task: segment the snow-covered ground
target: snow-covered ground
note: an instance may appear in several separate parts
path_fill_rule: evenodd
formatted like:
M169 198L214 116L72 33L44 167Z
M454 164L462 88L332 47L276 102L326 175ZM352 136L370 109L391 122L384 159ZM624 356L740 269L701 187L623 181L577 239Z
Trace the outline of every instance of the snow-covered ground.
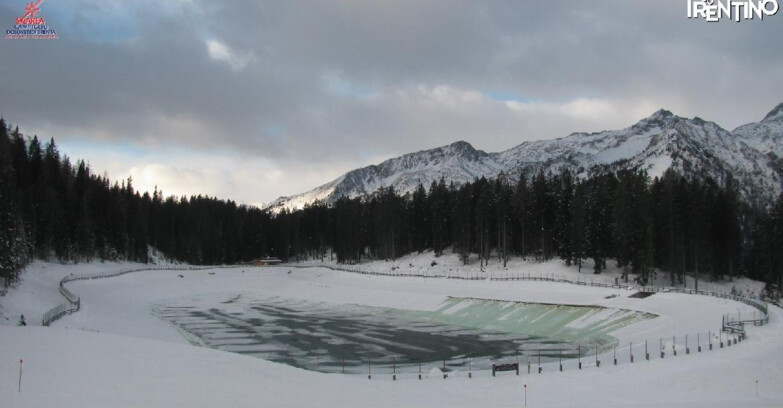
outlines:
M606 354L599 369L590 364L580 371L572 367L561 373L548 366L542 374L504 374L492 379L487 373L479 373L469 380L463 371L445 380L439 375L419 381L412 375L393 382L387 372L377 373L370 382L365 376L315 373L256 358L190 345L196 340L154 314L155 309L176 299L201 299L202 303L241 295L257 299L276 298L340 305L357 305L415 311L435 311L452 297L599 306L640 311L659 315L610 332L622 344L717 330L723 314L753 315L754 309L740 303L712 297L661 293L642 299L628 297L634 290L588 287L550 282L466 280L430 278L369 276L320 268L299 269L290 267L138 272L109 279L71 282L67 287L81 296L83 309L56 322L49 328L38 327L43 311L63 301L57 290L57 281L68 274L127 269L128 264L95 264L67 266L37 262L28 268L21 283L0 300L0 393L3 407L75 406L82 407L121 407L308 406L331 407L362 406L390 407L405 406L523 406L523 384L527 384L528 406L679 406L688 407L783 406L783 310L770 306L770 325L749 328L749 339L735 346L703 352L670 356L644 361L642 350L634 348L636 362L612 366ZM580 274L556 261L541 263L514 260L504 272L554 274L572 278ZM431 253L397 260L396 267L466 268L459 273L480 273L477 267L461 267L453 256L438 257L433 267ZM713 285L727 292L733 286L752 293L759 285L745 281ZM20 313L27 315L30 327L14 327ZM21 392L17 391L20 359L25 359ZM484 274L503 273L491 263ZM392 264L380 262L365 267L385 268ZM585 279L594 278L589 270L583 270ZM612 279L614 271L601 278Z
M569 280L610 284L617 282L624 283L621 277L622 269L616 267L616 263L611 260L607 262L606 268L601 274L593 275L593 261L584 259L581 270L576 266L568 268L561 262L556 260L549 262L537 262L532 258L525 259L518 257L510 257L505 268L496 253L490 258L489 264L480 269L477 254L471 254L469 265L464 265L457 254L452 253L450 249L446 249L442 255L437 257L431 252L407 255L395 260L366 262L354 267L367 271L393 275L422 274L428 276L467 277L485 277L496 279L518 276L535 276L564 278ZM711 291L725 293L732 293L753 298L759 298L764 288L764 283L744 278L736 278L731 281L710 282L703 279L698 280L698 289L702 291ZM303 265L326 265L351 269L355 266L337 265L335 257L331 257L327 254L323 259L304 261L290 264L294 266ZM667 287L672 285L671 279L668 273L657 270L652 274L650 285ZM686 276L683 283L676 286L693 289L697 283L692 276ZM633 282L635 275L629 273L629 282Z

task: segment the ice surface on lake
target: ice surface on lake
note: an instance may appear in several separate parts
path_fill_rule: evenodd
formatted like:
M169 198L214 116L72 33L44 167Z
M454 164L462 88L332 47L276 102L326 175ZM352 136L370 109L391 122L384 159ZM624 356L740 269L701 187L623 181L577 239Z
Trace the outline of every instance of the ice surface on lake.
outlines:
M446 325L456 325L469 328L561 340L574 343L591 344L597 343L604 348L614 344L616 340L608 335L613 331L642 320L655 317L654 315L635 311L589 306L577 306L458 298L453 297L444 302L436 312L411 312L411 316Z
M544 360L575 357L578 349L583 355L596 347L604 351L617 343L610 332L622 327L656 316L634 311L587 306L554 305L451 297L447 299L435 311L418 311L305 301L285 298L254 298L250 296L233 296L227 299L212 299L201 297L181 298L156 306L156 313L209 347L263 358L307 369L327 372L410 371L417 369L418 365L438 362L445 371L463 368L469 365L475 369L491 367L492 362L538 359L539 353Z

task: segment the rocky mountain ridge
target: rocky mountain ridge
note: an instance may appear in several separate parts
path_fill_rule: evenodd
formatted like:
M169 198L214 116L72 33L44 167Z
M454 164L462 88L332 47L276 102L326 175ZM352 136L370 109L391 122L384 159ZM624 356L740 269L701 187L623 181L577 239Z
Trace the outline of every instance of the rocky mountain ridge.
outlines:
M351 198L369 196L379 188L392 186L400 193L412 192L421 182L427 189L432 182L443 178L458 185L480 177L493 178L502 175L515 182L521 174L534 175L541 171L556 172L567 168L582 178L596 172L635 168L647 171L650 177L661 176L669 167L690 177L711 178L723 183L729 176L736 180L743 198L749 202L763 204L775 199L783 189L783 102L771 111L759 122L750 123L729 131L712 122L696 117L690 119L677 116L663 109L627 128L593 133L575 133L563 138L525 142L502 152L486 153L463 141L390 159L378 164L353 170L334 180L305 193L276 199L267 208L273 211L302 208L305 204L320 200L331 203L343 196Z

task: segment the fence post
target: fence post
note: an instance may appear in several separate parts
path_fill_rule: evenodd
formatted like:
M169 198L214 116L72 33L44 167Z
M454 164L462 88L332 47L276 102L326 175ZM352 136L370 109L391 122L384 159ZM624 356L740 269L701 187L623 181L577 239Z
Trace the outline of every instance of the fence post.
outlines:
M563 349L559 350L559 371L561 372L563 371L562 358L562 350Z
M648 346L648 342L649 341L645 340L645 357L649 362L650 356L649 358Z
M538 371L540 375L542 373L541 360L541 351L539 348L538 353Z
M443 363L443 377L444 379L448 378L448 374L446 372L446 361L444 358Z
M676 338L677 337L673 336L673 345L672 343L673 356L677 356L676 345Z
M632 350L632 342L633 341L629 342L629 346L630 362L632 363L634 362L634 358Z
M22 368L23 364L23 359L20 359L19 373L18 392L21 392L22 374L23 372Z

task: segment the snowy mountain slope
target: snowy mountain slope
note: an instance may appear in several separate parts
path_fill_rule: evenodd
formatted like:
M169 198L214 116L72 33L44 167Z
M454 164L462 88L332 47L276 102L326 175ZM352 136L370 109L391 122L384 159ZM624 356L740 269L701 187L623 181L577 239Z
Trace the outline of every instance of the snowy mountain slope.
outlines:
M347 173L343 182L336 187L335 193L338 198L343 195L349 197L362 196L371 194L381 187L393 186L399 191L405 192L412 191L422 182L429 186L432 180L439 180L441 176L458 184L471 181L477 176L500 173L501 168L493 157L482 151L474 149L469 143L461 141L443 147L414 153L388 160L376 166L370 166Z
M349 174L345 174L332 181L305 193L284 197L280 197L268 205L267 208L279 211L285 208L290 209L301 209L307 204L317 201L323 201L332 202L331 198L335 196L335 200L341 196L334 194L336 187L342 183Z
M689 176L700 178L710 177L722 183L730 176L737 180L744 198L752 200L762 197L769 199L777 196L781 190L781 177L770 164L768 157L714 123L697 118L689 119L679 117L666 110L660 110L626 129L593 133L576 133L561 139L525 143L498 154L507 167L506 172L516 179L522 171L532 175L540 170L556 172L564 168L569 168L577 174L585 176L596 170L615 170L635 168L647 171L650 177L659 177L669 168Z
M783 157L783 102L766 115L762 121L748 124L736 128L732 133L748 145L765 154L773 153L779 158Z
M667 112L658 116L651 122L649 117L645 126L653 134L647 147L639 154L633 155L626 161L613 166L623 168L640 168L648 171L651 177L659 176L668 168L691 177L704 178L709 177L723 184L731 176L738 186L742 197L751 202L757 201L763 202L775 199L781 193L781 177L771 164L768 157L745 143L741 139L712 122L705 121L699 118L689 119L678 117Z
M575 133L567 137L558 139L527 142L497 154L511 176L517 179L520 173L535 174L540 170L558 172L565 167L578 174L586 175L589 170L598 165L606 165L641 155L649 145L654 136L661 132L661 118L671 116L669 112L661 110L627 129L589 133Z
M332 203L343 196L351 198L370 195L381 187L393 186L399 193L411 192L421 183L427 187L442 177L457 184L473 181L478 176L494 177L506 168L492 156L480 150L476 150L468 142L460 141L447 146L413 153L387 160L377 165L373 165L351 171L337 179L308 192L289 197L279 198L266 207L277 211L283 208L298 209L316 200L321 200Z
M704 178L709 177L723 183L731 176L740 185L742 197L751 202L769 202L780 194L783 175L783 103L771 111L761 122L744 125L730 133L715 123L698 118L687 119L662 109L626 129L589 133L575 133L563 138L526 142L499 153L486 153L462 141L438 148L409 154L349 172L335 180L308 192L290 197L281 197L268 207L272 210L299 208L318 199L331 203L343 196L352 198L368 196L379 188L392 186L400 193L412 192L420 183L427 187L442 177L458 185L482 176L492 178L505 173L512 182L522 174L534 175L541 171L555 173L567 168L579 176L587 176L593 172L634 168L646 170L651 177L660 176L669 168L691 177Z
M761 122L747 124L739 127L732 132L735 136L751 147L766 155L773 164L778 173L783 174L783 102L767 114Z

